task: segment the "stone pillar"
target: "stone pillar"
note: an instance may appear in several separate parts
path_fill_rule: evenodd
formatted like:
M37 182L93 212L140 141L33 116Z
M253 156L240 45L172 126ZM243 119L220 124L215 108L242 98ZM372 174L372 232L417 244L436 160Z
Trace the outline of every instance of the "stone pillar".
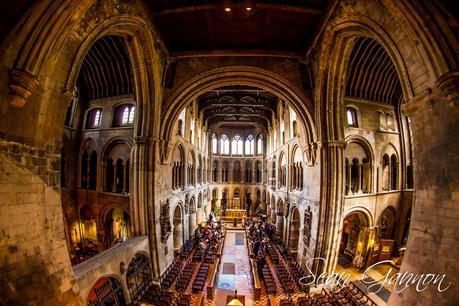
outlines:
M283 229L284 221L283 223L284 215L279 211L277 211L276 214L276 228L277 234L279 234L281 239L283 240Z
M347 188L346 192L347 191L346 195L349 195L351 193L352 187L352 179L351 181L352 173L352 163L348 163L347 168L348 166L348 176L346 178L347 184L346 182Z
M334 271L337 262L339 251L340 231L344 201L344 152L345 142L336 140L322 141L320 149L321 156L320 159L322 183L320 198L320 206L318 223L322 225L318 229L317 242L314 257L320 257L326 260L314 262L312 269L317 276L322 272L331 273Z
M125 164L124 160L122 165L123 173L123 177L121 178L122 180L122 192L125 193L126 191L126 180L127 176L128 176L126 172L127 172L126 162Z
M362 163L359 162L357 166L357 172L358 170L357 179L357 193L362 193Z
M117 165L116 161L114 161L113 178L113 183L111 187L111 191L114 192L116 192L117 180L117 174L118 176L117 171L118 173L117 169Z
M429 273L434 273L438 275L445 275L440 288L444 289L451 284L447 291L439 292L437 285L429 286L423 293L416 292L416 286L411 286L400 293L392 292L388 305L408 305L421 298L424 305L456 305L459 300L459 291L457 287L459 283L459 241L457 233L459 233L459 164L458 160L459 144L457 140L457 132L459 128L459 72L455 71L440 77L433 89L422 96L418 96L402 105L402 110L410 119L412 129L415 200L413 204L413 210L407 246L400 272L406 272L418 275ZM435 167L425 167L435 162Z

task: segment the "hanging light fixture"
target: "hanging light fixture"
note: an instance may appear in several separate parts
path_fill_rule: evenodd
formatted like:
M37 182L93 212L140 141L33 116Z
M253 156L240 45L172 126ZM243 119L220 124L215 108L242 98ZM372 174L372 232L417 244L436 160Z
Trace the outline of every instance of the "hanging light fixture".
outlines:
M237 298L237 288L234 293L234 298L226 305L229 306L241 306L245 305Z
M253 7L253 2L250 0L245 0L244 2L244 6L246 11L251 11Z
M223 5L225 12L231 12L231 9L232 5L231 0L224 0Z

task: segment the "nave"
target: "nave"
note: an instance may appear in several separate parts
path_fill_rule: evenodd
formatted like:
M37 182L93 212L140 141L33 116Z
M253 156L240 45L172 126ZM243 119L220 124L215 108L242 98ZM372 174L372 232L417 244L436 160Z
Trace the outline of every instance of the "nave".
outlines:
M146 289L136 304L141 306L192 305L253 305L257 306L268 305L375 305L386 305L382 303L377 303L367 295L368 291L352 282L347 283L344 279L339 279L339 284L335 286L322 285L318 286L306 284L311 281L310 271L306 272L301 268L276 232L274 225L267 221L267 216L262 215L246 219L242 223L228 224L229 230L224 222L210 214L209 219L201 224L193 235L193 240L189 240L175 256L175 260L167 270L159 285L152 285Z
M136 305L141 300L152 305L224 304L241 296L246 304L264 305L280 303L341 304L370 303L359 280L375 280L389 273L443 277L441 285L431 282L421 293L415 284L395 290L390 286L378 297L389 305L456 305L459 300L459 174L457 131L459 127L459 14L452 0L17 0L0 5L0 248L0 305ZM342 290L332 292L321 279L319 287L300 287L299 278L335 272L351 273L351 284ZM212 213L226 230L216 235L208 216ZM263 219L260 232L250 230L252 217ZM382 261L388 264L367 275L363 271Z

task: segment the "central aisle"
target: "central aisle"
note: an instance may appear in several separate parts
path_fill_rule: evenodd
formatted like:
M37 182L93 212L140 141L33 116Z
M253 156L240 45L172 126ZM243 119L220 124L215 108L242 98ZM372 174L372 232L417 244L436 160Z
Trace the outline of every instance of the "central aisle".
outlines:
M216 290L216 298L212 305L226 305L226 296L229 294L233 294L236 288L238 296L245 295L245 305L252 305L252 279L251 281L250 263L246 241L245 231L227 230L223 252L219 269L217 289Z

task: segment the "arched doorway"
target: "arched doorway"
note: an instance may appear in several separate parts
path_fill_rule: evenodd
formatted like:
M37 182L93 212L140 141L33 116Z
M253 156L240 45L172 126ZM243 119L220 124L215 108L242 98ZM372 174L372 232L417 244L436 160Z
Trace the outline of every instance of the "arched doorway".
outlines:
M180 205L176 205L175 210L174 208L173 223L173 234L174 250L178 251L182 247L184 238L183 233L183 216L182 209Z
M366 248L368 237L367 229L369 225L369 221L365 213L357 211L347 215L343 221L343 228L341 238L339 253L339 263L344 267L349 267L353 265L360 268L364 264Z
M93 286L90 291L86 300L86 305L91 306L105 306L109 305L118 306L122 306L127 305L124 295L122 286L120 282L117 278L113 277L103 277L98 280Z
M129 214L121 208L113 208L108 211L105 216L105 225L107 241L107 246L108 248L118 243L125 241L131 237L131 222Z
M378 233L377 237L379 245L379 249L378 260L387 260L391 258L394 252L395 242L396 218L396 216L394 208L389 206L383 211L378 221Z
M294 208L292 212L290 225L289 232L289 241L288 246L290 251L294 256L295 257L298 252L299 237L300 231L300 215L298 209L299 208Z

